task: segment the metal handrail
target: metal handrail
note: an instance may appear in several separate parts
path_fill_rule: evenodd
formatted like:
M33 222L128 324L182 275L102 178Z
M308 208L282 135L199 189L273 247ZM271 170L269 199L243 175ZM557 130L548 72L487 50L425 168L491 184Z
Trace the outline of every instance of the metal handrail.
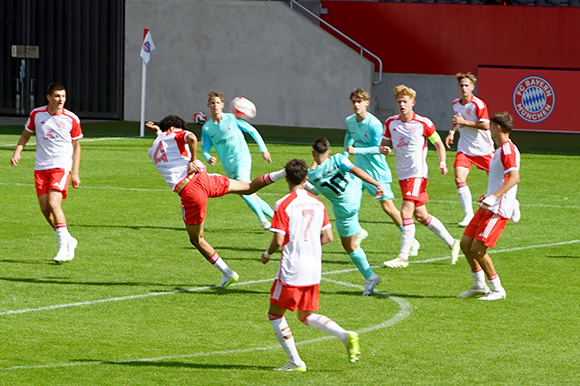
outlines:
M382 71L383 67L382 60L376 55L372 53L351 38L346 35L334 27L314 13L295 0L289 0L290 8L293 8L293 4L298 5L301 9L338 34L360 49L360 55L363 56L363 53L366 53L377 61L379 65L378 80L373 81L373 85L379 85L382 81Z

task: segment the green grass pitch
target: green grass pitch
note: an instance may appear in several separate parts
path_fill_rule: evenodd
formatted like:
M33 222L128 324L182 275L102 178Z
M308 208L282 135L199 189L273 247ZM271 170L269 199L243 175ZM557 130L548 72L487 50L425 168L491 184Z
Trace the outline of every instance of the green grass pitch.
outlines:
M372 297L362 298L362 279L337 240L324 247L320 311L346 328L360 331L362 354L359 363L349 363L342 343L300 323L292 312L286 315L308 369L307 373L279 373L271 370L288 362L267 320L268 294L279 256L266 265L259 263L259 254L268 246L272 235L261 230L258 220L239 197L232 195L210 200L205 228L206 237L230 266L240 274L240 283L225 290L213 289L221 277L189 243L181 218L178 196L170 192L146 154L152 138L85 138L82 142L81 189L71 189L63 205L71 233L80 241L74 261L59 266L50 262L56 251L56 237L40 213L33 185L34 146L28 146L18 167L10 167L9 162L18 134L0 134L0 385L495 385L576 385L580 377L580 232L577 224L580 213L580 159L578 155L522 154L521 182L518 194L523 214L519 224L509 223L492 255L508 296L506 300L491 302L456 298L472 284L469 266L462 256L454 267L448 264L445 244L419 224L416 235L423 248L406 270L382 269L382 262L397 256L401 234L370 196L365 195L360 216L362 225L370 234L363 244L370 262L383 280ZM431 170L428 210L440 219L454 236L460 238L462 213L452 174L439 176L434 150L427 159ZM254 157L253 176L280 169L290 157L311 160L309 145L269 144L274 164L263 162L254 143L250 145ZM283 180L258 192L271 206L288 191ZM486 188L486 174L473 169L468 180L475 200ZM220 163L208 171L223 172ZM392 188L399 198L399 189L396 183Z

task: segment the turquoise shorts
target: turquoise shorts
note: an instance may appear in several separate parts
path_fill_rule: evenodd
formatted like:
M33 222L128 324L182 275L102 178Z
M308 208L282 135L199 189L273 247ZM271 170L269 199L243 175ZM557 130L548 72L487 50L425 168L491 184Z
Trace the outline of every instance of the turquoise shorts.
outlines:
M335 216L335 223L338 234L342 237L349 237L358 234L362 229L359 222L359 212L360 206L353 209L347 212L342 208L339 213L333 206L333 212Z

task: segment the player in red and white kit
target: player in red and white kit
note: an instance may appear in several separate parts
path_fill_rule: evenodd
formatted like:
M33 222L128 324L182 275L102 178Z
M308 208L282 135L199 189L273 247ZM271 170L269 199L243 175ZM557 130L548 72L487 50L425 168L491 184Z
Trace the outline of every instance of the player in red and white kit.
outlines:
M211 197L220 197L228 193L250 194L284 176L283 171L276 172L256 178L250 183L230 179L218 174L207 174L205 165L196 158L197 150L197 139L195 134L186 130L186 122L181 118L174 115L168 115L160 121L159 127L152 122L147 122L146 127L157 132L157 137L149 149L148 154L169 187L181 197L181 203L183 218L189 235L190 241L207 260L222 273L222 280L218 287L226 287L239 280L239 275L231 270L210 244L204 239L203 224L206 216L207 200Z
M480 206L474 217L466 228L461 243L461 247L471 267L474 284L468 291L463 292L459 296L464 298L482 295L481 300L498 300L506 297L506 291L502 286L492 261L487 251L488 247L493 248L504 229L508 221L512 216L516 206L517 183L519 183L520 155L519 150L510 139L510 135L513 125L513 119L508 112L495 113L491 118L490 130L493 139L498 147L490 164L487 192L479 198L478 202ZM490 287L485 282L486 277Z
M428 213L425 204L429 199L426 191L428 176L428 169L426 161L427 151L427 138L435 146L440 163L439 167L442 175L447 173L445 148L432 122L428 118L418 115L413 112L416 94L415 90L404 85L400 85L394 88L394 92L400 114L388 118L385 122L385 128L380 149L381 153L388 155L394 150L396 168L403 197L401 212L403 224L401 247L398 257L384 263L387 267L396 268L403 268L408 266L409 252L415 236L415 226L412 216L443 240L451 250L450 263L454 265L457 260L459 251L459 241L452 237L440 220Z
M48 85L46 97L49 105L32 110L11 159L11 165L16 166L21 158L21 153L32 134L36 134L36 160L34 170L36 191L41 210L46 219L56 232L59 248L53 261L60 263L73 260L78 241L72 237L68 230L65 215L62 209L62 200L66 199L69 180L71 180L73 188L78 188L80 184L79 170L80 166L81 150L79 141L83 136L79 118L72 112L63 108L66 101L66 91L63 85L58 83L52 83Z
M457 192L464 211L464 218L458 225L466 227L473 216L472 197L471 192L466 182L469 173L473 165L482 170L489 171L489 164L494 152L493 142L489 130L489 115L487 107L484 101L473 95L476 80L475 76L468 72L467 74L461 73L456 74L456 79L461 96L453 101L452 105L454 113L452 120L452 127L445 140L445 144L449 149L454 140L455 133L458 129L460 133L454 167Z
M294 311L298 308L298 317L302 323L336 337L342 341L347 348L349 361L355 362L360 354L359 339L357 332L347 331L326 316L315 313L319 305L319 284L321 280L321 245L331 242L334 238L324 204L305 190L304 186L309 168L303 160L293 159L286 164L285 169L290 194L277 201L270 231L274 233L273 239L269 247L261 256L261 261L265 264L270 260L270 256L282 247L280 263L270 295L270 305L268 316L279 342L289 358L289 363L274 370L285 371L306 371L306 366L298 354L293 336L284 315L286 310Z

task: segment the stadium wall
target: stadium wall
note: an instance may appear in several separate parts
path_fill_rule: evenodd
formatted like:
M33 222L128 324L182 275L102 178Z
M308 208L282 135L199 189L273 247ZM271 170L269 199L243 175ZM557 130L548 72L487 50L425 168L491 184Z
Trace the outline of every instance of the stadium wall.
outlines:
M141 74L142 61L139 55L144 28L150 29L156 48L147 67L147 99L146 120L158 120L168 113L178 114L191 122L193 112L202 111L209 112L206 106L208 92L213 90L223 91L227 104L235 95L243 95L256 103L259 114L252 123L285 126L332 128L344 128L344 117L351 112L348 96L352 88L359 87L370 89L374 74L373 64L281 2L254 1L166 0L126 0L125 27L125 72L124 119L138 121L140 116Z

